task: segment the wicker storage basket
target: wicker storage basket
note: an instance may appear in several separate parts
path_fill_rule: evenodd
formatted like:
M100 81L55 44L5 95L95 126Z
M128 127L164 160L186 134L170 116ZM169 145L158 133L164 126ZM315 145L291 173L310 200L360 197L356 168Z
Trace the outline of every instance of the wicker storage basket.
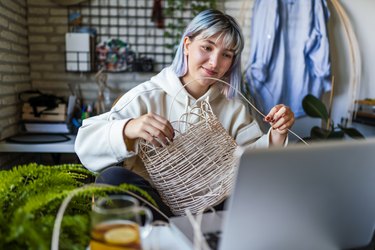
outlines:
M236 171L238 158L233 154L238 145L222 126L216 116L214 115L208 102L202 102L201 107L193 107L189 113L183 115L179 121L172 123L178 133L174 140L170 145L162 147L155 147L142 139L139 144L140 150L139 154L144 163L154 185L162 197L163 201L169 206L175 215L184 215L187 208L194 214L199 213L212 206L219 204L230 194L233 184ZM189 122L193 116L199 117L198 121L193 123Z

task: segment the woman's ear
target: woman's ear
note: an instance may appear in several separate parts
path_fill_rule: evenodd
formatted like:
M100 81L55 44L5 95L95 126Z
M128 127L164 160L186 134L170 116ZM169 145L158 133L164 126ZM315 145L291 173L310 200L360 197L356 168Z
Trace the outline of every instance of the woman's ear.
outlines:
M191 41L189 37L187 36L185 36L183 43L184 41L184 55L187 55L188 53L188 48L191 43Z

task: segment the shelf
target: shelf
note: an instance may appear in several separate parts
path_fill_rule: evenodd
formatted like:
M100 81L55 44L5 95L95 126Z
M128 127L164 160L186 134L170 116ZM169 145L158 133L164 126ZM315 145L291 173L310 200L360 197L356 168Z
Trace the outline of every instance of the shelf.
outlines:
M353 118L353 122L359 123L372 126L375 126L375 114L371 114L363 112L357 112L357 115Z
M100 46L108 48L105 43L114 39L119 39L128 45L127 51L133 51L134 57L131 66L122 71L121 69L126 67L117 67L121 70L107 70L107 72L157 72L171 64L175 53L176 35L179 36L180 31L175 28L171 29L171 27L185 26L193 17L191 6L179 10L175 10L173 14L169 16L164 15L164 27L158 27L160 23L152 20L155 0L94 0L92 1L86 1L77 5L68 7L68 17L74 17L68 23L69 32L76 32L80 30L87 30L95 34L95 66L90 72L95 72L103 67L103 58L100 60ZM120 51L110 50L105 51L106 58L115 58L114 66L119 61L124 62L120 57L125 54ZM110 59L105 62L104 67L112 62ZM168 2L164 2L164 8L168 8ZM168 37L164 34L168 31L172 37Z

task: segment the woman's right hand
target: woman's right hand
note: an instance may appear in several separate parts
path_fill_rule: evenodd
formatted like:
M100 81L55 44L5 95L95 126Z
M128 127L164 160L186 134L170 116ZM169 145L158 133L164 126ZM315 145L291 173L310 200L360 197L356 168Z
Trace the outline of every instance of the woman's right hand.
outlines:
M148 113L137 118L130 120L125 126L123 131L125 140L129 140L133 141L138 138L142 138L149 142L158 147L162 147L162 144L167 145L169 144L168 140L173 141L174 134L174 130L170 122L164 118L156 114L152 113Z

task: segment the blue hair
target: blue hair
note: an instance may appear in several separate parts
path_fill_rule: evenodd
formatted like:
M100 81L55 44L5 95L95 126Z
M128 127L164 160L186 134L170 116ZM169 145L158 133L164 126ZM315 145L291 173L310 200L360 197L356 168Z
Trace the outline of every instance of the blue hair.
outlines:
M235 55L231 66L225 76L229 81L230 87L226 85L223 88L223 92L229 99L236 95L236 90L239 90L242 78L241 65L241 55L244 45L244 41L241 29L239 25L234 18L220 11L209 9L201 12L194 18L186 28L178 47L173 61L171 66L173 71L180 77L184 76L187 72L187 65L184 54L184 38L187 36L191 38L201 35L204 39L209 38L217 34L223 39L223 44L225 47L233 50Z

